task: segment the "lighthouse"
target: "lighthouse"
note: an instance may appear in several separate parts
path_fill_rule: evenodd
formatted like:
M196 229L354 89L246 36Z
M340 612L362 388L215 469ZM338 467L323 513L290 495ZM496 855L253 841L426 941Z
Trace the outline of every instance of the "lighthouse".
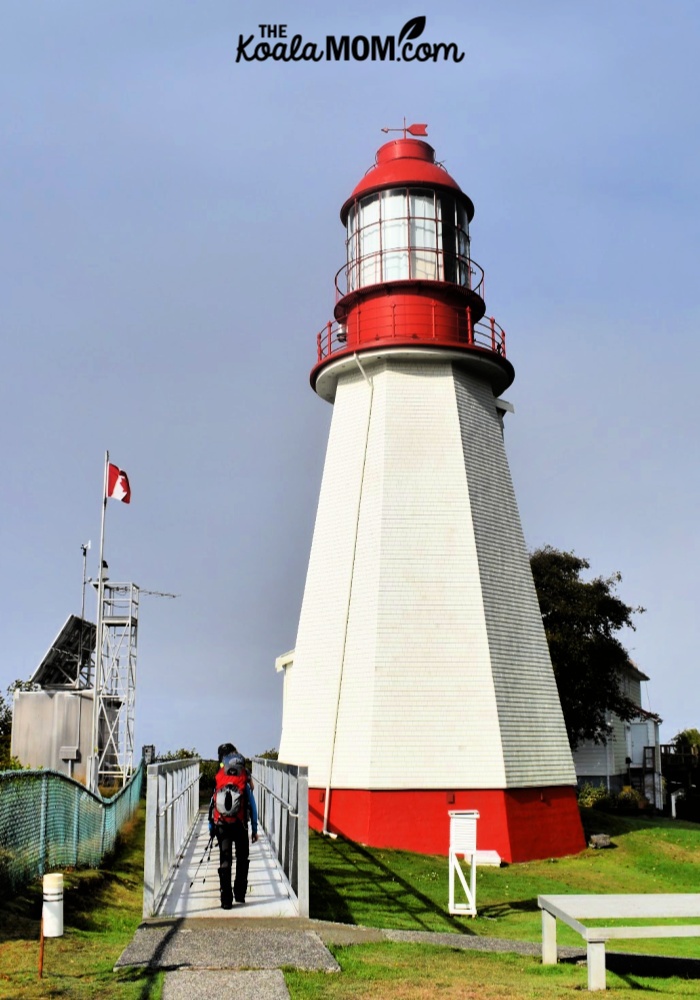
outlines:
M585 847L576 801L576 778L504 447L503 416L512 407L500 397L515 377L503 327L485 313L484 272L471 256L472 201L436 159L431 145L408 134L426 135L425 126L414 126L384 145L339 212L346 234L346 260L337 275L334 317L317 336L311 388L334 407L295 649L277 662L285 677L280 760L308 766L310 825L370 845L447 854L450 810L479 810L478 845L512 862L573 853Z

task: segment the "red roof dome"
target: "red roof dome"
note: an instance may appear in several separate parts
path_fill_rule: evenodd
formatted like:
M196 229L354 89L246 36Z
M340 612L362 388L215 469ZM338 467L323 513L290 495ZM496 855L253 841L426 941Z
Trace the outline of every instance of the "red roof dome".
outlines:
M357 185L342 207L340 214L344 226L350 208L356 199L377 190L409 185L424 187L449 189L459 195L465 206L470 222L474 213L474 205L445 169L435 163L435 151L428 143L412 138L402 138L387 142L377 151L375 164Z

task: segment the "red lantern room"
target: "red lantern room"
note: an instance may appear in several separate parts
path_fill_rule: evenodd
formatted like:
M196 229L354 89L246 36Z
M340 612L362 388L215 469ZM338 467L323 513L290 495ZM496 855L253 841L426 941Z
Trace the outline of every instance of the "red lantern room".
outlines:
M318 360L311 374L311 384L318 394L332 402L338 377L358 352L383 355L388 351L437 351L488 378L497 396L514 380L514 369L506 357L505 333L492 317L485 320L484 271L471 257L469 229L475 207L446 170L436 162L434 150L427 142L406 137L385 143L377 153L375 165L365 174L341 209L341 220L346 228L347 261L336 275L335 323L329 323L317 337Z

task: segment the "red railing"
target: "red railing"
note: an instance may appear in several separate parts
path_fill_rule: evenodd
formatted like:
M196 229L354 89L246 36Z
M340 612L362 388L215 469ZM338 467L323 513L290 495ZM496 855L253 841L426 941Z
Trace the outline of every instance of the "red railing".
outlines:
M485 350L506 358L506 332L492 317L472 323L471 307L465 307L466 323L463 332L449 337L433 335L425 338L426 345L432 342L448 348L452 343L483 351ZM336 322L329 322L317 335L317 359L318 363L347 350L347 332L345 326ZM355 349L366 349L393 341L418 346L414 337L409 341L401 331L392 328L384 330L374 340L362 341Z
M349 262L341 267L335 275L336 302L350 293L382 283L409 280L425 280L433 282L441 282L470 290L485 299L485 277L483 269L474 260L437 249L410 246L378 250Z

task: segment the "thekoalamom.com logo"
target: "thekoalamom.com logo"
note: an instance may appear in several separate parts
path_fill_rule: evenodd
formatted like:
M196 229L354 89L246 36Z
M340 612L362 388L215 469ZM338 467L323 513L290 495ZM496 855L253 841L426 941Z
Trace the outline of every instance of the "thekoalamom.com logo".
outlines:
M437 62L441 59L445 61L461 62L465 55L454 42L415 42L422 34L426 26L426 16L417 16L406 22L397 36L361 35L326 36L323 43L305 41L299 33L288 38L288 26L281 24L258 24L259 35L252 34L248 37L239 35L235 62L263 62L269 59L282 62L358 61L405 62Z

